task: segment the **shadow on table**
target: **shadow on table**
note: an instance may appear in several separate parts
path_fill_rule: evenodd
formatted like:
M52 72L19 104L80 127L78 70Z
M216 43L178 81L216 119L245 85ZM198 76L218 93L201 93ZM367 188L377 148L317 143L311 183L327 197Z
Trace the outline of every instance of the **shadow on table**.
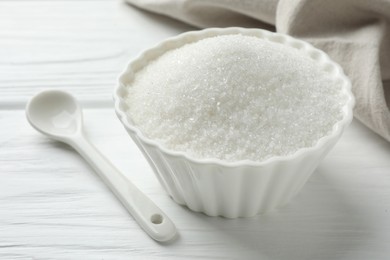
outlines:
M302 191L289 205L270 213L252 218L231 219L202 217L206 225L212 225L211 229L218 231L224 236L229 237L238 246L248 255L268 257L272 259L338 259L348 253L355 251L372 240L370 236L370 227L373 223L368 223L353 205L332 183L326 176L319 167Z

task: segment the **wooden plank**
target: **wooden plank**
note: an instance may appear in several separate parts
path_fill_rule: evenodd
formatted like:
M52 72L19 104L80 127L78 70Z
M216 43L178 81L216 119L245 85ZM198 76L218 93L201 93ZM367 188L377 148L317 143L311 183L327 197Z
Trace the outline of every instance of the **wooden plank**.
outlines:
M0 118L0 224L0 259L210 259L388 259L390 252L388 245L390 237L390 145L355 121L338 144L320 166L299 195L287 206L273 213L252 218L232 220L208 217L202 214L192 212L174 203L161 188L142 156L125 132L111 109L95 109L85 111L85 122L87 133L99 149L143 191L155 201L175 222L181 235L176 241L166 245L156 243L147 237L86 164L71 148L49 140L32 129L25 120L23 111L0 111Z
M152 46L166 38L194 28L168 18L143 12L132 7L121 1L6 1L0 3L0 107L22 107L29 96L41 89L50 88L66 89L73 92L76 96L90 105L96 104L111 105L111 98L117 77L131 59L138 55L142 50Z

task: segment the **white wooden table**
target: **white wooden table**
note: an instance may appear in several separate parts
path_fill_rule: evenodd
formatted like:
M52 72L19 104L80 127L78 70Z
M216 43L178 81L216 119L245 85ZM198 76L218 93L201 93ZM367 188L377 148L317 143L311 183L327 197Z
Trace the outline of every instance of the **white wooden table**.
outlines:
M114 114L111 96L117 77L127 62L145 48L150 47L165 38L193 28L163 17L142 12L119 1L0 1L0 259L300 259L390 259L390 145L355 120L341 140L321 164L302 191L289 205L269 214L252 218L232 220L208 217L191 211L174 203L161 188L145 160L127 135ZM69 147L49 140L32 129L25 120L24 107L29 96L44 88L57 88L69 90L83 102L86 132L100 150L143 191L155 201L175 222L180 234L176 240L166 244L160 244L152 240L143 232L115 198L94 174L91 168Z

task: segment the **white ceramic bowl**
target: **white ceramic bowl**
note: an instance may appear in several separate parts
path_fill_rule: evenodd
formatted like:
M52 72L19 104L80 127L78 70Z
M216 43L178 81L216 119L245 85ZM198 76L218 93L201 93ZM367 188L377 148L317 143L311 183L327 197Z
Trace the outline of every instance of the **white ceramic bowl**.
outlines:
M322 159L335 144L340 137L343 131L352 120L352 111L354 104L354 98L350 91L351 85L349 80L344 74L340 66L335 63L323 52L303 41L295 39L289 36L258 29L230 28L212 28L199 31L188 32L166 40L154 47L142 53L139 57L132 61L119 78L119 83L114 94L116 113L131 137L143 153L156 175L161 184L173 199L179 204L188 206L191 210L204 213L210 216L222 216L230 218L243 217L248 217L271 210L288 202L302 187ZM330 77L334 77L342 82L343 90L348 97L346 104L342 107L343 118L335 124L330 134L319 139L315 146L308 148L303 148L288 156L278 156L259 162L249 161L227 162L217 159L196 159L182 152L170 150L164 147L159 143L146 137L133 123L126 113L127 107L125 100L127 89L137 72L165 52L202 39L218 35L225 35L228 34L240 34L254 36L280 44L288 45L301 51L302 55L306 55L318 62L318 66L329 72Z

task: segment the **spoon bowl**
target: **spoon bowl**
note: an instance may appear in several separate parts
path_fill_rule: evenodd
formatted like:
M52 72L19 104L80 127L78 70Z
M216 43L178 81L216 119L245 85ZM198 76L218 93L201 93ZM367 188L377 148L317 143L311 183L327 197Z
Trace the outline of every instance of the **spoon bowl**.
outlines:
M61 141L65 138L76 135L80 132L82 124L82 114L81 109L77 101L73 96L66 92L55 90L49 90L37 94L28 104L26 110L27 117L31 125L37 130L53 138Z

